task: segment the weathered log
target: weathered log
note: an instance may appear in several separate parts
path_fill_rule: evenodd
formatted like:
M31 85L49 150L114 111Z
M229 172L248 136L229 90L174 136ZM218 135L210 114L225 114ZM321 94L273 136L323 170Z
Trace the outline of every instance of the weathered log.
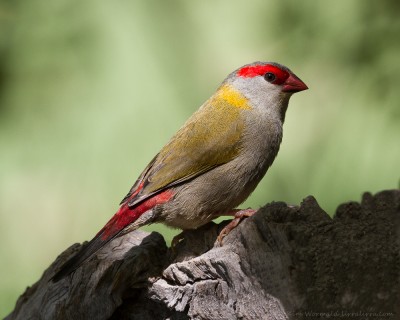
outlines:
M368 193L364 194L361 203L351 202L339 206L334 218L330 218L319 206L313 197L308 197L298 206L289 206L284 203L272 203L262 208L252 217L246 219L224 239L223 246L214 245L217 236L225 223L219 225L212 223L193 231L185 231L183 239L172 249L168 249L161 234L136 231L113 240L94 257L70 276L56 283L49 280L65 260L79 250L80 245L76 244L65 251L44 273L41 279L31 287L18 299L15 309L6 319L237 319L320 319L337 316L343 319L400 319L400 190L382 191L374 196Z

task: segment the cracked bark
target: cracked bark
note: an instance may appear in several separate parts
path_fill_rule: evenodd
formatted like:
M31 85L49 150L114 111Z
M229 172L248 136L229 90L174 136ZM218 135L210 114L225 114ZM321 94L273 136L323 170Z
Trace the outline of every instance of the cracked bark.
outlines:
M262 208L252 217L246 219L226 237L222 247L214 246L215 239L225 223L219 225L212 223L193 231L185 231L183 240L172 250L167 248L161 234L136 231L112 241L95 256L70 276L56 283L49 282L50 278L65 260L79 250L80 244L75 244L62 253L44 273L41 279L31 287L18 299L15 309L6 319L250 319L320 319L337 316L343 319L384 319L400 319L400 189L381 192L373 196L368 193L364 194L361 203L351 202L339 205L334 218L330 218L319 206L313 197L307 197L298 207L288 206L284 203L272 203Z

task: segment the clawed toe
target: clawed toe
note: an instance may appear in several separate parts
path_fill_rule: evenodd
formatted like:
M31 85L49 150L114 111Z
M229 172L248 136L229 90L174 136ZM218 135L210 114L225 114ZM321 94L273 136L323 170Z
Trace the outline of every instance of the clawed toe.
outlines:
M234 215L234 217L221 231L217 238L216 245L218 246L222 246L223 239L235 228L237 227L237 226L243 218L252 216L257 211L253 209L246 209L244 210L237 210L233 211Z

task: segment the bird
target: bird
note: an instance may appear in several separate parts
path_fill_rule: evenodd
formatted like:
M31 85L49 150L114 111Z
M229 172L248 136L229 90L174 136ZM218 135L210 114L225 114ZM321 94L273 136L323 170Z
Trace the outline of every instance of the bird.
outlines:
M121 202L118 210L99 232L75 255L64 263L52 278L54 283L72 273L111 240L148 224L159 222L171 227L184 230L195 229L220 216L227 215L235 216L230 227L224 229L223 233L227 233L236 226L241 218L252 215L255 210L242 210L236 209L254 190L273 162L278 153L282 139L282 129L289 100L293 93L308 89L307 85L288 68L276 62L255 62L243 66L230 73L214 93L186 122L150 162Z

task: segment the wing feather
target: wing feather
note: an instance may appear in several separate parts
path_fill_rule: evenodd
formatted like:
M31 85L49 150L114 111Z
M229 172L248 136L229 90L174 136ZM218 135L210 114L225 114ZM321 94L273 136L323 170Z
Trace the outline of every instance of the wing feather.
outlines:
M158 192L185 182L234 159L240 151L240 143L243 132L244 124L240 109L229 104L226 100L211 98L193 115L148 165L122 202L128 201L129 206L132 207Z

